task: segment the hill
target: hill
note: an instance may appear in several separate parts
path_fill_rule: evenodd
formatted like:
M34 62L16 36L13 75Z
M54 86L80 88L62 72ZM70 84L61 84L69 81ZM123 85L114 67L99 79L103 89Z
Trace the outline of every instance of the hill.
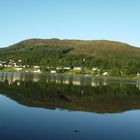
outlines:
M118 74L122 71L127 74L135 74L140 71L140 48L135 47L127 44L125 43L113 41L103 40L94 40L90 41L82 40L62 40L56 38L52 39L31 39L22 41L18 43L5 48L1 48L0 51L0 60L3 61L7 61L11 59L16 60L14 61L22 60L22 64L25 65L29 65L31 66L35 65L39 65L43 67L45 70L47 66L51 66L55 67L62 66L68 66L72 67L77 66L81 66L89 68L94 67L98 67L103 70L111 70L113 74L114 73L118 73Z

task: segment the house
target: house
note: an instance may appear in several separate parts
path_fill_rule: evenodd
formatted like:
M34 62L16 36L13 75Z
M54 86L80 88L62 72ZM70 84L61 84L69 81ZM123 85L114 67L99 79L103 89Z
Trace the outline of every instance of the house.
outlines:
M81 67L74 67L73 70L75 70L80 71L84 69Z
M68 70L72 69L69 67L64 67L63 69Z
M83 58L83 61L86 61L86 58Z
M15 68L20 67L18 65L14 65Z
M10 68L11 67L13 66L10 64L9 63L6 67Z
M24 68L26 68L26 66L21 66Z
M108 72L105 72L101 75L106 76L108 75Z
M57 70L61 70L63 68L61 67L56 67Z
M16 63L13 63L13 66L16 66Z
M8 62L4 61L1 63L5 64Z
M33 68L38 69L41 67L39 66L33 66Z
M18 60L18 62L21 62L23 60Z
M11 59L8 61L13 62L15 61Z
M35 73L41 73L41 70L39 69L37 70L32 71Z
M17 71L21 71L23 69L20 67L15 67L16 72Z
M100 70L96 67L92 67L92 71L98 71Z
M26 65L26 68L29 68L30 66L31 65Z
M13 62L10 62L7 64L12 65L13 65Z
M50 73L52 74L56 74L56 71L55 70L51 70Z

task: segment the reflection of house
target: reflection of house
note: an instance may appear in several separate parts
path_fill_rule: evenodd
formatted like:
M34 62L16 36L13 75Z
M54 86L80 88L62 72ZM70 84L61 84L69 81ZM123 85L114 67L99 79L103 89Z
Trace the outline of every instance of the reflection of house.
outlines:
M138 89L139 91L140 89L140 81L138 79L136 85L136 86Z
M99 81L92 81L91 84L92 87L95 87L100 85Z
M32 82L39 82L40 78L39 76L35 74L32 80L34 81Z
M105 79L102 84L105 86L107 85L107 81Z
M99 86L100 85L99 80L93 78L91 82L91 86L94 87Z
M57 79L56 81L55 79L55 83L60 84L61 84L62 81ZM54 81L53 80L53 82L54 82Z
M70 81L69 80L65 80L64 79L63 84L70 84Z
M73 85L77 85L80 86L81 84L81 82L79 81L73 81L73 83L72 81Z
M17 86L20 86L20 82L17 82Z
M92 80L91 85L92 87L96 87L98 85L93 81Z
M138 77L140 77L140 73L138 71L137 76Z
M21 80L20 74L8 74L4 73L0 75L0 80L1 82L8 81L9 86L10 85L17 81Z

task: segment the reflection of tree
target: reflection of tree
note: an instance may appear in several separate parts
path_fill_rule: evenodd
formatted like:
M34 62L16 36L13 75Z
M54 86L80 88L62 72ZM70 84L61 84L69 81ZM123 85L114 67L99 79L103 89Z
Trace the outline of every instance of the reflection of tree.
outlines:
M46 108L60 108L72 110L77 110L95 112L104 113L108 113L119 112L128 110L132 109L136 109L140 108L140 94L139 89L134 85L130 84L110 83L112 82L106 83L108 84L104 86L103 84L96 86L91 86L91 82L84 83L84 79L81 83L81 85L73 85L73 79L71 78L69 79L62 77L58 79L55 77L47 77L43 76L39 77L37 75L36 77L40 80L34 82L34 80L32 80L35 76L30 76L32 75L27 75L27 77L21 76L21 81L19 78L13 82L9 86L9 82L8 78L3 80L0 80L0 84L1 92L2 93L11 98L22 104L29 106L41 107ZM64 82L65 80L69 81L66 85Z

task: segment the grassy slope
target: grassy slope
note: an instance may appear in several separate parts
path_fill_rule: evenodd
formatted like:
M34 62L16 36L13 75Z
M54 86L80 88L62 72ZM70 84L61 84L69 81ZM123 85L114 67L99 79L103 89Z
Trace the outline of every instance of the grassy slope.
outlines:
M116 52L125 51L132 51L132 50L136 52L136 51L140 51L140 49L129 45L128 44L114 41L102 40L85 41L83 40L68 40L50 39L30 39L18 43L8 47L8 49L14 49L21 50L30 46L42 46L46 45L55 46L66 46L74 48L73 53L80 53L84 54L93 55L93 52L96 51L118 51Z
M27 50L27 48L31 47L35 47L36 50L39 50L36 48L41 47L43 51L43 46L49 45L50 46L55 46L71 47L72 49L70 52L70 54L79 55L84 55L82 54L89 56L94 56L101 55L105 56L108 55L112 55L117 57L124 56L135 57L139 57L140 49L129 45L124 43L112 41L102 40L87 41L79 40L68 40L48 39L45 40L41 39L30 39L18 43L7 48L8 52L10 50L23 51Z

